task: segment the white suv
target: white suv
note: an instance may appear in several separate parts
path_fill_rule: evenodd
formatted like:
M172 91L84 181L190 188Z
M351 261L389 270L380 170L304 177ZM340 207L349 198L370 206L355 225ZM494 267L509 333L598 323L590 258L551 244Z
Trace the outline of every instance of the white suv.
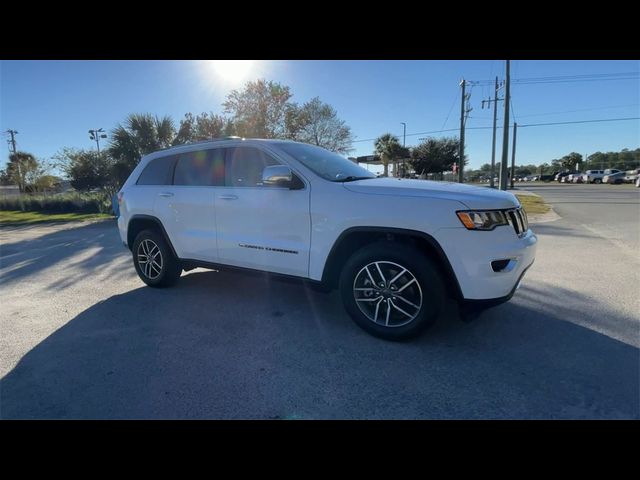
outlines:
M173 285L183 272L195 268L239 267L308 279L323 289L339 289L346 310L360 327L375 335L392 340L413 337L437 318L447 295L476 310L509 300L535 257L537 238L528 227L526 214L512 193L452 183L379 177L339 155L315 146L287 141L230 138L176 147L144 156L118 194L119 210L118 225L122 241L132 251L134 265L141 279L151 287Z
M583 179L584 183L594 183L599 184L603 183L604 176L611 172L611 174L620 172L620 170L614 169L608 169L606 170L587 170L585 174L583 175Z

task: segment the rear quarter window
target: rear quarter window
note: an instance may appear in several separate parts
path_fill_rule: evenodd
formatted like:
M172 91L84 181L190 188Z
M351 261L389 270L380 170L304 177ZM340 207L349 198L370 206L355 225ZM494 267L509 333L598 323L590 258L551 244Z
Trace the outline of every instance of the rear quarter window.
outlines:
M176 162L176 156L167 156L151 160L143 170L136 183L138 185L172 185L173 170Z

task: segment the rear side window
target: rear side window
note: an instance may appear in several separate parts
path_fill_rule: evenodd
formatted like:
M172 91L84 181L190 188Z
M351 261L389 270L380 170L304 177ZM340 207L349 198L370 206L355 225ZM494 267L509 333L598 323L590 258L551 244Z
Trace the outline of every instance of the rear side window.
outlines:
M266 166L281 164L269 155L256 148L250 147L238 147L228 149L226 160L225 175L225 186L241 187L244 186L249 187L262 186L262 172Z
M178 155L174 178L174 185L195 186L219 186L224 184L224 167L225 149L213 149L200 151L190 152Z
M163 157L157 158L149 162L140 175L137 182L138 185L171 185L172 181L173 170L176 160L176 156L167 156Z

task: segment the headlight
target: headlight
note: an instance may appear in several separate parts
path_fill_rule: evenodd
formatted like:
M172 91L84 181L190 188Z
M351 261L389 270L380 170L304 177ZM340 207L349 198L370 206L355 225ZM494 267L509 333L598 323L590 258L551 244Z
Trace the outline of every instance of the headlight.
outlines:
M461 211L456 212L458 217L465 227L470 230L493 230L495 227L509 224L505 213L501 211Z

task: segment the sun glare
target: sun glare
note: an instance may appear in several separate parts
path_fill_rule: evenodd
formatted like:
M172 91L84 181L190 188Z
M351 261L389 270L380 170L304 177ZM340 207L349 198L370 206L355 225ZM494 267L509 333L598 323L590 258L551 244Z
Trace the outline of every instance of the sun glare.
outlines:
M254 60L212 60L207 62L212 71L221 79L229 83L238 83L244 80L250 73L254 65Z

